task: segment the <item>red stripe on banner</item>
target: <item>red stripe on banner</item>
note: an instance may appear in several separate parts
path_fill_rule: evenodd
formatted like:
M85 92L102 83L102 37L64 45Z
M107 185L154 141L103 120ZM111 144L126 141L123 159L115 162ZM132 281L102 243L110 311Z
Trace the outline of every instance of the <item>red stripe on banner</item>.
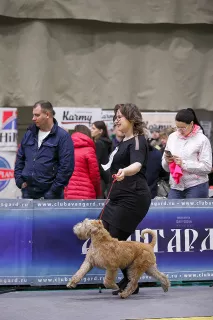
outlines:
M13 111L3 111L3 113L2 122L5 123L9 118L13 116Z
M10 169L8 169L0 168L0 181L3 180L9 180L14 178L14 170Z
M61 124L78 124L87 123L87 124L91 122L89 121L75 121L77 122L69 121L71 122L67 121L65 122L63 121L62 120Z

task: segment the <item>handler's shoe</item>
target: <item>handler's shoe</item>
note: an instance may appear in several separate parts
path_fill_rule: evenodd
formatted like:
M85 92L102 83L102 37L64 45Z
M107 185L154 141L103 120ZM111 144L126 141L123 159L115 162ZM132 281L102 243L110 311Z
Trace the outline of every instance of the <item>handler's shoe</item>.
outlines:
M117 290L112 291L112 295L117 295L125 289L128 283L128 279L124 278L118 283L119 289ZM138 286L134 292L131 294L138 294L139 292L139 284Z

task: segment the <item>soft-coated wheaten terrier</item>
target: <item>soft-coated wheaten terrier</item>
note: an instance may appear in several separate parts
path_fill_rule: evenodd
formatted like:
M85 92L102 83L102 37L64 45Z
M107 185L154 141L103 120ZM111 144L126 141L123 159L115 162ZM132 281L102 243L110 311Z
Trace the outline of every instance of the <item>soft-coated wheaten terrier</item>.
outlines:
M74 226L73 230L79 239L84 240L91 238L91 243L85 259L80 268L67 284L67 287L71 287L74 288L87 273L94 267L98 267L106 270L104 281L104 285L106 288L119 289L115 282L118 269L123 269L127 268L129 282L126 288L121 292L119 294L121 298L126 298L136 290L138 283L138 281L142 274L145 273L153 277L160 282L163 289L166 293L170 285L168 278L162 273L158 271L156 264L156 258L153 249L156 242L156 235L152 230L146 229L142 231L141 236L143 239L146 232L152 235L152 242L147 244L134 241L119 241L116 239L111 237L108 231L104 227L101 220L93 220L85 219L84 221Z

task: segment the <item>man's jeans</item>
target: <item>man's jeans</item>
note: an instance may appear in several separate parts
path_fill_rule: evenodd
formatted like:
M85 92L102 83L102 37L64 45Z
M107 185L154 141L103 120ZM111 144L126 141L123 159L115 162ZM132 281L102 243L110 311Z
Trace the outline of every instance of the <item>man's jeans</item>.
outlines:
M64 191L62 190L57 193L53 194L46 191L41 191L35 190L32 188L30 188L26 187L21 190L22 192L22 198L25 199L39 199L43 198L48 199L64 199Z

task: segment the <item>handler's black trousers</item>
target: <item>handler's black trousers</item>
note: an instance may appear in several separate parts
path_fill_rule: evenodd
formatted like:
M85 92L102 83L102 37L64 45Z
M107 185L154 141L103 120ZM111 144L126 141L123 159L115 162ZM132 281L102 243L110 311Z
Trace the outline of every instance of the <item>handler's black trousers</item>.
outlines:
M109 224L105 221L104 220L102 221L105 228L110 234L113 238L117 238L119 241L123 241L127 240L131 233L126 232L113 226ZM124 270L121 270L128 284L128 282L127 269L122 269Z
M113 238L117 238L120 241L124 241L128 239L128 237L132 234L127 232L126 232L111 225L105 221L103 219L102 223L103 222L104 227L110 234Z

